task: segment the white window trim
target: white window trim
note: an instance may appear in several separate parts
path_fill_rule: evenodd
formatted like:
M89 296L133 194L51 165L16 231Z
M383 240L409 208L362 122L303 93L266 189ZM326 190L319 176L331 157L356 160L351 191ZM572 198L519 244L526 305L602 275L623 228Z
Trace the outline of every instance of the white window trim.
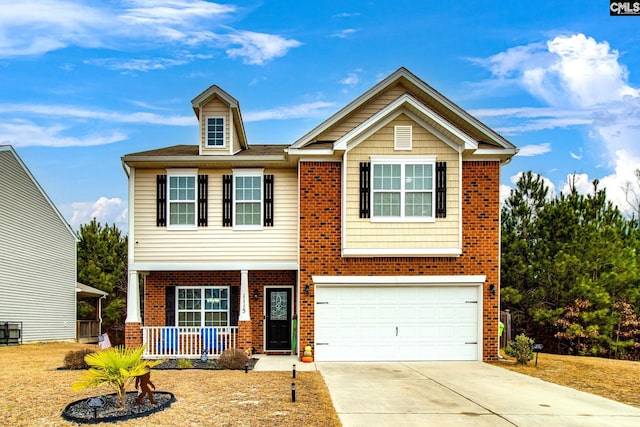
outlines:
M398 223L415 222L423 223L436 221L435 214L435 174L436 158L432 156L416 158L417 157L401 157L381 158L371 156L371 162L370 187L371 191L370 206L370 222L394 222ZM433 185L431 190L432 200L431 215L428 217L411 217L405 216L405 197L406 191L404 187L405 166L412 164L432 164L432 181ZM375 216L374 211L374 194L379 191L374 190L374 165L378 164L401 164L401 184L402 188L393 192L399 191L401 196L400 203L401 215L397 217L391 217Z
M181 230L190 229L197 229L198 205L197 207L198 199L198 169L172 169L167 171L167 186L166 201L167 229ZM195 197L192 201L178 201L181 203L192 202L194 207L194 219L193 224L171 224L170 209L171 202L170 193L171 188L170 181L170 177L179 177L181 176L194 177L195 193L194 191Z
M264 168L256 168L254 169L232 169L233 177L232 176L233 182L232 188L233 196L233 216L232 214L233 229L238 230L262 230L264 227ZM249 176L251 177L260 176L260 191L261 189L260 198L260 220L258 225L240 225L236 224L237 205L236 194L237 187L235 178L241 176Z
M227 147L226 126L226 116L216 115L205 116L204 143L205 148L212 149L221 149ZM210 145L209 140L208 133L209 119L222 119L223 132L222 145Z
M227 289L227 307L226 311L227 315L227 324L219 327L228 327L231 323L231 317L230 319L231 312L230 308L231 304L231 294L229 286L176 286L175 293L175 324L179 327L208 327L204 325L206 311L207 312L225 312L225 310L205 310L203 295L206 289ZM179 312L193 312L196 310L179 310L179 290L186 289L192 290L196 289L200 290L201 303L200 314L200 326L179 326Z

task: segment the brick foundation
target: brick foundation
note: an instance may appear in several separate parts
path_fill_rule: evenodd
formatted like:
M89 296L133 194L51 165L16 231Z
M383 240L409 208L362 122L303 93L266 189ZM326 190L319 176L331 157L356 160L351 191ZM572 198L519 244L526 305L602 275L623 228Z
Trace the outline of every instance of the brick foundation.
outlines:
M125 323L125 347L128 348L136 347L142 345L143 342L142 325L141 323Z

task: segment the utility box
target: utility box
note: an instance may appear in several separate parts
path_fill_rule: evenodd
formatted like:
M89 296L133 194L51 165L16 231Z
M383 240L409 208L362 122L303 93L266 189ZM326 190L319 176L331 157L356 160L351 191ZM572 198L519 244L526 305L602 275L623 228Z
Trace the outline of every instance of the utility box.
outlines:
M12 322L0 321L0 345L17 345L22 343L22 322Z

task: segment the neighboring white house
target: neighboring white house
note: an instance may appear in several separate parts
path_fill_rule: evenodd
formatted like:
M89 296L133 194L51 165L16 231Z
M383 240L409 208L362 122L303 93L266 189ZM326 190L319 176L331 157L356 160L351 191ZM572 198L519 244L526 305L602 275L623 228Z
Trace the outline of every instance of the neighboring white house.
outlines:
M73 231L17 154L12 146L0 145L0 322L22 322L22 342L28 342L76 339L76 250L77 239Z

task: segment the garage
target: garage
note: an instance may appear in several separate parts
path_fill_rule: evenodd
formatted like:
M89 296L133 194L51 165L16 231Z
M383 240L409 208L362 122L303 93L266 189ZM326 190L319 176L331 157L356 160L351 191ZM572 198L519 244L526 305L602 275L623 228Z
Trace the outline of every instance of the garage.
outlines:
M317 361L405 361L428 360L481 360L482 329L480 315L482 311L480 293L485 276L377 277L360 277L314 277L315 291L315 357Z

